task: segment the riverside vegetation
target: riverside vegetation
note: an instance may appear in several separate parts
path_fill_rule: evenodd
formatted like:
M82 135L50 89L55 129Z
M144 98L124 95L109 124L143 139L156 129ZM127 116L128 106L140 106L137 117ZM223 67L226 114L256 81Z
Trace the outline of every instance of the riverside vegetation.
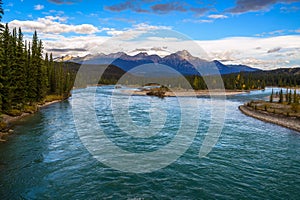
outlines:
M9 30L8 24L0 27L0 132L4 132L8 130L7 121L7 116L15 117L20 116L25 113L32 113L37 111L39 106L48 102L58 100L62 100L69 97L75 75L72 71L60 64L53 61L52 54L48 55L47 52L43 57L43 45L42 41L38 39L37 32L35 31L31 42L24 41L21 28L17 29ZM0 10L0 21L3 13L2 7ZM2 3L0 0L0 6Z
M269 101L252 101L246 104L247 106L252 108L257 111L265 111L269 113L278 114L283 115L289 117L295 117L300 119L300 104L299 106L300 95L296 93L296 88L292 93L292 90L286 89L286 93L284 94L282 88L280 91L275 94L274 93L272 89L272 93L269 98Z
M296 93L296 88L292 93L292 90L286 89L285 95L282 89L274 95L273 89L268 101L261 101L263 100L249 102L244 105L239 107L241 111L245 114L256 118L265 121L277 124L300 132L300 104L299 106L300 95Z

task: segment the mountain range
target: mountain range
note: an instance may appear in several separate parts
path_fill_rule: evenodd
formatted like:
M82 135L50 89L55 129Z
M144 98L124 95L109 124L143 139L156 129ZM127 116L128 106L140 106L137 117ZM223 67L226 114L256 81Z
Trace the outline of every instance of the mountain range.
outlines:
M226 65L216 60L212 61L208 61L197 57L192 56L188 51L182 50L163 57L156 55L149 55L146 53L141 52L133 56L131 56L123 52L114 53L106 55L102 53L94 55L88 55L81 57L73 57L69 55L54 59L56 61L71 62L82 64L93 64L91 65L100 64L112 64L118 67L127 72L133 69L138 66L147 65L144 69L151 71L152 70L151 65L156 65L156 69L161 68L162 69L161 65L165 65L177 71L183 75L200 75L199 71L203 75L226 74L244 72L250 72L261 71L258 69L254 68L244 65Z

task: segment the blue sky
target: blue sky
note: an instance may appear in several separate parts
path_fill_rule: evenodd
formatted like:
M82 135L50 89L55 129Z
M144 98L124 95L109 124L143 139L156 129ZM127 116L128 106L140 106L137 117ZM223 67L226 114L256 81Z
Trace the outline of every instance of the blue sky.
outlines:
M21 26L25 36L29 38L35 28L44 42L46 51L59 50L52 52L56 55L71 54L82 55L86 53L98 53L99 49L88 46L93 41L100 41L132 30L159 29L166 29L179 32L196 41L212 56L216 59L224 58L224 62L236 62L255 65L262 61L271 61L281 56L277 64L273 64L273 68L284 65L279 63L289 63L288 66L299 66L299 58L294 56L282 59L282 55L291 55L300 49L299 39L300 31L300 1L294 0L213 0L176 1L172 0L128 0L122 1L60 0L39 1L35 0L4 0L3 5L5 13L2 20L3 23L9 23L10 27L16 27ZM250 55L244 53L245 57L239 56L242 50L239 46L244 45L246 51L250 50ZM260 56L261 49L268 53L265 58ZM252 47L248 45L249 40L258 45ZM76 47L69 46L66 41L74 43ZM266 62L259 67L268 67ZM282 53L279 55L269 55L271 53ZM257 55L253 52L253 48L257 50ZM86 42L85 38L89 38L90 43ZM224 46L228 45L227 50ZM272 49L278 49L273 52Z

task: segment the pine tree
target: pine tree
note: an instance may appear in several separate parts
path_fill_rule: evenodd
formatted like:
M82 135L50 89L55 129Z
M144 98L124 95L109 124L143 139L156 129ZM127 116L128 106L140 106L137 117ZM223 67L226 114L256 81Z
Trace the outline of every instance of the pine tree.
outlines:
M292 102L292 91L290 89L288 97L288 104L291 104Z
M49 68L49 79L50 89L49 93L52 94L56 94L57 89L56 84L57 86L56 77L56 72L54 67L54 63L52 53L50 55L49 66L50 70Z
M32 103L38 101L38 95L37 97L38 91L38 86L37 82L38 72L38 68L40 60L40 56L38 50L38 42L37 33L35 30L33 37L31 47L31 54L29 58L30 59L28 67L27 79L28 89L27 91L28 95L28 101Z
M283 92L281 88L279 95L279 103L283 103Z
M39 102L43 100L46 97L47 93L47 86L48 88L47 82L48 84L47 70L42 59L42 49L43 49L42 45L42 41L39 41L38 46L37 55L36 53L37 69L37 96L36 100Z
M288 102L289 100L289 96L288 87L286 90L285 98L285 102Z
M273 101L273 90L272 88L272 92L270 96L270 100L269 100L271 104Z
M293 101L295 104L299 104L299 100L298 99L296 90L294 90Z
M12 72L11 65L13 52L12 51L12 38L9 31L8 24L6 24L5 28L2 34L1 47L2 45L1 52L1 60L0 62L2 67L1 78L0 83L2 83L2 87L0 92L2 96L2 109L3 111L7 111L11 110L12 106L12 98L13 94L12 87L12 79L11 81L12 76Z
M261 85L261 89L265 89L266 85L266 84L265 80L263 80Z
M26 78L25 69L26 61L26 57L24 49L23 36L21 29L22 28L19 28L17 36L15 40L16 40L16 48L14 62L14 71L13 75L14 95L12 100L13 104L18 109L22 108L25 103L26 97ZM15 31L13 32L16 32L16 28Z
M37 102L42 102L45 98L47 94L57 94L63 97L68 97L75 77L73 75L70 71L66 70L61 62L58 66L54 66L55 64L51 53L49 59L48 54L45 55L45 59L43 59L43 48L42 41L38 39L36 30L33 35L32 42L23 41L23 35L20 27L18 31L15 27L10 34L8 24L6 24L5 29L0 34L0 113L5 112L9 114L18 113L12 109L22 110L27 103L34 104ZM1 2L3 1L0 0L0 20L1 18Z
M199 77L197 76L195 76L193 82L193 87L196 91L197 90L199 89Z

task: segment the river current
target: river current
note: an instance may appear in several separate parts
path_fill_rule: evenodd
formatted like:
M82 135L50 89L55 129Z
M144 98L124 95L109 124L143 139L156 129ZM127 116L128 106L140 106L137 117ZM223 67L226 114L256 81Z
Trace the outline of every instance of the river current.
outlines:
M205 158L199 158L199 150L203 142L211 120L211 110L216 104L208 98L198 98L194 99L200 106L200 117L197 131L193 140L185 152L167 166L147 173L124 172L102 163L88 151L77 130L79 124L75 124L72 109L72 97L68 100L42 108L38 113L23 119L14 127L14 134L8 137L8 142L0 144L0 199L150 199L299 199L300 183L300 133L272 124L263 122L244 115L238 110L238 106L250 100L265 98L270 94L271 88L264 91L254 91L250 93L236 95L226 98L226 113L222 132L211 152ZM180 125L180 111L176 97L160 99L155 97L141 96L132 96L128 112L133 122L139 126L146 126L152 123L149 113L152 103L165 109L165 119L164 126L157 135L146 138L136 138L127 134L122 134L111 113L111 108L109 98L114 89L113 85L96 88L95 103L97 124L114 144L125 151L138 153L153 152L168 144L173 140ZM191 121L198 118L198 112L191 112ZM90 92L88 88L76 92ZM105 159L111 159L106 155Z

